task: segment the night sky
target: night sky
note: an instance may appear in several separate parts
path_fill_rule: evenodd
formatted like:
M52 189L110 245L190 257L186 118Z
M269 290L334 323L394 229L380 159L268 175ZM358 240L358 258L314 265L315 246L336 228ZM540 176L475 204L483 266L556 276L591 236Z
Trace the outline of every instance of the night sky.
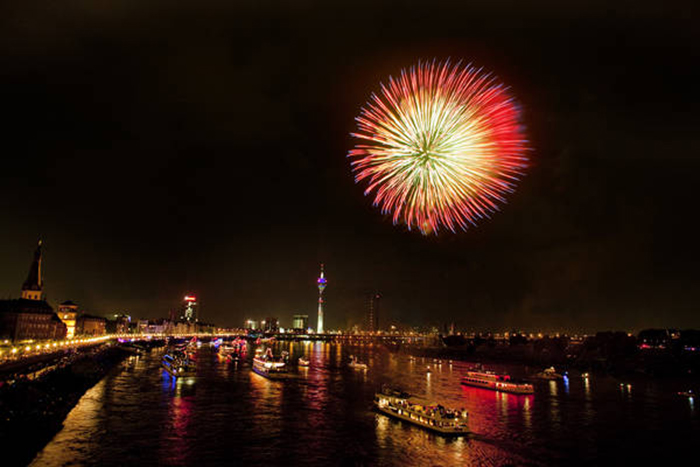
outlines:
M26 0L0 6L0 86L3 166L1 171L0 296L18 297L38 238L45 241L45 290L52 305L69 298L94 315L124 312L143 317L167 316L187 292L200 296L202 319L222 325L241 325L244 319L276 316L288 327L293 313L306 313L315 321L318 265L324 261L328 278L326 324L333 329L363 322L368 291L383 292L381 324L438 325L454 320L459 326L486 330L583 331L653 327L700 327L700 299L697 188L700 181L700 37L697 6L663 3L588 1L578 8L571 2L238 1L96 1L41 2ZM422 59L461 59L492 70L521 102L532 148L532 167L503 210L468 232L425 237L390 223L354 183L346 153L353 145L354 118L379 82Z

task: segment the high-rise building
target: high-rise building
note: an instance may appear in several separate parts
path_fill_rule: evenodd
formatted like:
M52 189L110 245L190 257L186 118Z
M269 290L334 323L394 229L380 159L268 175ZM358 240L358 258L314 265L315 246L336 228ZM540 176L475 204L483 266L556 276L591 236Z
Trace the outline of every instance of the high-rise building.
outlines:
M375 292L369 295L367 314L367 330L371 332L375 332L379 330L379 319L380 305L381 295L379 292Z
M293 316L293 324L292 328L296 330L301 330L306 331L308 327L308 315L303 315L299 314Z
M324 274L324 266L325 265L321 264L321 269L320 276L317 280L317 283L319 292L318 305L318 312L317 333L322 334L324 331L324 316L323 303L324 305L323 293L327 285L327 281Z
M186 295L184 298L184 302L183 311L180 320L189 323L196 323L198 320L198 305L196 297L191 295Z

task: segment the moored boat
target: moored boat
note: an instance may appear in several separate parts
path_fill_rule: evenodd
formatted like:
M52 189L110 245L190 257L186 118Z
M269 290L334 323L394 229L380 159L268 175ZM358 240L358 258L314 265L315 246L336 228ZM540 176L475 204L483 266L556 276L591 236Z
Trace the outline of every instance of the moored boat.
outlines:
M384 388L379 392L375 394L374 402L376 409L385 414L414 424L435 432L446 435L459 435L468 433L467 414L465 409L457 410L446 408L441 405L427 402L401 391Z
M310 361L302 356L298 358L298 365L301 367L307 367L310 365Z
M522 381L514 380L507 374L499 374L495 372L486 370L480 368L473 370L467 371L460 381L462 385L470 386L521 395L534 394L534 389L532 384Z

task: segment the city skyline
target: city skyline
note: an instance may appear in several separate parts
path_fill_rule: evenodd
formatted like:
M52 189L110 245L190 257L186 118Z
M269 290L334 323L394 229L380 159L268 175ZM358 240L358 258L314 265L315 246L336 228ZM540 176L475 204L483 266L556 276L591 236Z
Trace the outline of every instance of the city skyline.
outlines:
M46 290L50 301L74 300L89 310L156 318L177 307L185 292L198 295L204 320L235 326L250 316L315 314L317 266L324 261L334 284L327 291L328 328L364 322L366 293L382 290L382 319L414 325L455 322L468 329L639 329L649 327L700 327L699 248L695 240L694 191L700 173L696 151L698 72L693 65L699 34L689 18L652 4L636 4L634 11L591 4L552 9L551 5L509 7L506 15L498 4L456 5L438 2L429 9L366 4L372 15L363 14L362 4L341 2L318 10L308 6L243 9L217 4L203 23L191 24L201 5L177 5L163 21L164 29L152 27L153 5L135 5L131 11L99 12L98 7L68 6L61 13L72 26L58 36L51 13L20 4L16 13L29 23L7 22L0 35L6 65L0 81L6 115L6 168L0 176L0 191L6 228L0 233L0 294L15 297L36 240L44 239ZM492 72L518 98L529 143L531 167L498 213L466 232L423 236L390 222L355 183L347 154L354 145L355 118L379 84L422 59L471 62ZM420 16L422 28L405 28Z

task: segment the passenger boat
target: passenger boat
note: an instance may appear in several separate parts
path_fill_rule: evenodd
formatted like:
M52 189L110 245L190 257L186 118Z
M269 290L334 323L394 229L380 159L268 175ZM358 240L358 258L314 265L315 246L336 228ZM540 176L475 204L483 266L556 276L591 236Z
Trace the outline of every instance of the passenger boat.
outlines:
M349 364L350 367L354 369L361 370L367 370L368 368L367 364L359 362L356 356L351 356L350 358L351 360Z
M461 385L471 386L498 391L521 395L533 394L534 390L533 385L526 382L514 380L507 374L499 374L495 372L484 370L478 367L478 369L467 371L461 380Z
M172 352L163 356L162 363L163 368L172 376L176 378L194 376L196 375L196 364L184 354L177 352Z
M383 388L380 392L375 394L374 402L376 409L387 415L403 420L444 435L460 435L468 433L467 414L466 409L456 410L446 408L438 404L431 404L404 392L387 388Z
M554 367L549 367L551 368L544 369L543 371L536 374L536 377L541 379L552 380L560 380L564 378L564 375L557 373Z
M678 392L677 394L680 396L686 397L690 399L692 399L696 396L695 395L692 389L691 390Z
M307 367L310 365L310 361L302 356L303 357L299 357L298 361L298 365L302 367Z
M282 379L288 377L288 369L286 363L283 359L273 357L271 349L267 349L267 352L263 353L261 349L257 349L253 362L252 371L260 375L270 379Z

